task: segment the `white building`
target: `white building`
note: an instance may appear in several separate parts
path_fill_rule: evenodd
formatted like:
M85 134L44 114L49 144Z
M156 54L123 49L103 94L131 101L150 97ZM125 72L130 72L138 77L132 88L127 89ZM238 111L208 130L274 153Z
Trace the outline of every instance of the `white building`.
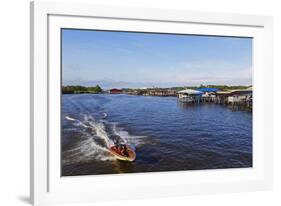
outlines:
M195 102L200 100L201 96L203 93L203 92L195 90L189 89L184 89L186 90L182 90L178 92L178 97L180 102Z
M233 91L229 97L228 98L228 103L233 103L231 104L239 103L252 102L252 87L242 90L239 90Z

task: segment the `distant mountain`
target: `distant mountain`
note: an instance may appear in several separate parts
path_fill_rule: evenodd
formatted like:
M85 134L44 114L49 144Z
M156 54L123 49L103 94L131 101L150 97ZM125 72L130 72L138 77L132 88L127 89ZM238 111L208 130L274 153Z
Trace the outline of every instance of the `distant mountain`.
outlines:
M127 82L123 81L105 80L95 80L91 81L83 81L85 82L77 81L65 81L64 80L63 85L79 85L88 87L91 86L100 85L103 89L118 88L138 88L155 87L159 87L160 86L159 83L145 82Z
M196 80L191 80L184 82L137 82L121 81L117 81L110 79L100 79L102 80L81 81L82 80L63 81L63 85L65 86L70 85L79 85L89 87L99 85L105 90L113 88L151 88L155 87L164 88L174 87L193 86L197 86L202 84L207 85L227 85L231 86L240 85L250 85L249 81L245 79L238 83L229 79L228 81L219 79L210 81Z

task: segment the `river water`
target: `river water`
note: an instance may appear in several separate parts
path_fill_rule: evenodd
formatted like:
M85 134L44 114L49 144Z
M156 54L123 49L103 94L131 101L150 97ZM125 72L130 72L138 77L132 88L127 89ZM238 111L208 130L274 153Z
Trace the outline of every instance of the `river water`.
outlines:
M209 103L188 105L178 102L176 97L163 97L141 96L118 94L68 94L62 96L62 137L61 172L62 176L106 174L142 172L172 171L229 168L243 168L252 167L252 113L227 106ZM108 147L116 142L123 142L135 149L138 158L133 162L123 162L115 159L108 151Z

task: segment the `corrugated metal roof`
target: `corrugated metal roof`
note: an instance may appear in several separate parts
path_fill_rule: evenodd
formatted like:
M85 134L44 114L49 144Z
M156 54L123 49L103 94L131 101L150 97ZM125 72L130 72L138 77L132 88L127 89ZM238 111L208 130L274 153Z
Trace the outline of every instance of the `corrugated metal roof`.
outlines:
M216 92L219 90L215 88L199 88L198 91L205 92Z
M252 85L250 88L249 86L246 90L245 88L245 91L252 91L253 89Z
M184 89L186 90L182 90L177 93L186 94L202 94L203 92L195 90L189 89Z

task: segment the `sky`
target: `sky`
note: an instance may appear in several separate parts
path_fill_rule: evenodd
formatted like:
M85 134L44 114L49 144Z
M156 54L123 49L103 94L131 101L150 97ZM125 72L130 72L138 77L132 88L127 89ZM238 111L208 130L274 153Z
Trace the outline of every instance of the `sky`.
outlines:
M98 84L103 88L135 88L158 87L188 86L207 85L213 84L218 85L252 85L252 38L244 38L212 36L143 33L108 31L84 30L62 29L62 85L73 85L94 86Z

